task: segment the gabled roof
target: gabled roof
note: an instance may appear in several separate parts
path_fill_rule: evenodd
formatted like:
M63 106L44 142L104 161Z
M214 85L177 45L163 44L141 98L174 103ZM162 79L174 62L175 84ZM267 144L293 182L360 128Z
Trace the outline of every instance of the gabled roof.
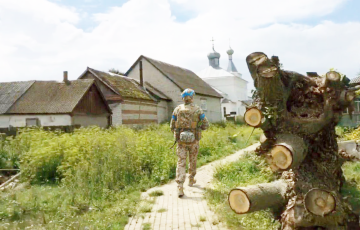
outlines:
M146 89L151 93L153 94L160 99L170 101L172 101L172 99L168 97L162 92L158 89L150 84L149 82L145 82Z
M47 81L35 81L29 89L22 96L6 113L9 114L62 114L71 113L75 108L80 101L94 83L94 80L87 79L85 80L80 80L70 81L70 85L63 82Z
M107 86L114 92L119 95L125 98L130 98L150 100L154 101L154 99L147 93L145 89L138 85L137 82L132 79L125 76L120 75L108 72L104 72L90 68L88 66L87 70L78 78L82 78L88 70L91 73L102 82Z
M146 60L157 69L166 77L170 80L182 90L184 90L187 88L192 88L198 94L215 97L221 98L222 96L216 92L213 88L204 81L193 72L187 69L176 66L163 62L155 60L145 56L141 55L125 74L126 76L133 69L142 58Z
M25 82L6 82L0 83L0 114L2 114L6 113L13 104L28 90L35 81L27 81Z

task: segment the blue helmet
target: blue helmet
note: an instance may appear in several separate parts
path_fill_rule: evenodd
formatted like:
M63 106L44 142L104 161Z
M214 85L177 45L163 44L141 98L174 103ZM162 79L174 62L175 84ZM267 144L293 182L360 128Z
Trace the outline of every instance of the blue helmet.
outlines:
M188 88L184 90L181 95L182 97L183 98L187 96L193 97L195 95L195 91L191 89Z

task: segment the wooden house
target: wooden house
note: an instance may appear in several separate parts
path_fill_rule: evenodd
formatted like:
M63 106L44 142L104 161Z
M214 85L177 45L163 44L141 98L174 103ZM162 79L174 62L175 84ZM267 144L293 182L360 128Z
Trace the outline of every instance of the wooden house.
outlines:
M7 82L5 83L0 83L0 131L5 132L12 128L16 128L28 126L39 126L52 128L90 126L94 125L106 128L111 125L111 110L104 97L93 79L83 80L67 81L67 72L64 72L64 82L48 81Z
M141 55L125 74L130 78L138 80L147 90L151 91L155 88L166 100L161 101L162 107L166 107L168 109L161 111L162 117L163 116L161 120L170 120L172 112L176 106L183 103L181 96L182 91L187 88L195 90L196 94L193 101L202 108L210 122L218 122L222 120L221 109L221 101L222 96L217 92L208 84L199 77L193 72L187 69L176 66L149 58Z
M138 81L118 74L96 70L88 67L78 79L94 79L99 86L107 101L112 111L112 122L113 126L122 124L127 125L141 125L162 122L158 119L162 116L158 116L158 104L162 101L170 100L165 96L153 89L151 93L144 88Z

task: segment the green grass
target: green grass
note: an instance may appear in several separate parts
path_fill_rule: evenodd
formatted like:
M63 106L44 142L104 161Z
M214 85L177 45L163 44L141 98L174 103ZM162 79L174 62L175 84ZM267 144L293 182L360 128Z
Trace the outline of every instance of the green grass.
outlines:
M144 223L143 226L142 230L151 230L151 224L149 223Z
M138 130L122 127L105 130L98 128L87 128L77 130L73 133L50 132L39 129L26 129L14 138L8 138L0 143L0 165L13 168L20 168L23 175L22 180L32 183L30 189L0 194L0 228L21 229L32 225L34 229L44 228L49 229L81 229L92 226L90 229L123 229L127 222L129 217L140 213L136 208L140 202L140 192L145 191L149 188L162 184L174 178L177 158L173 151L169 149L173 142L173 135L170 131L168 123L163 125L154 125ZM243 147L252 129L248 127L231 124L211 125L208 131L204 132L198 159L198 166L230 154ZM153 199L144 203L141 212L146 212L151 210ZM261 132L257 129L248 144L257 141Z
M350 204L351 204L353 211L360 215L360 162L348 162L343 165L343 169L344 175L346 179L346 182L343 187L341 192L343 196L348 198Z
M147 203L145 203L140 207L139 211L142 213L148 213L152 211L152 205Z
M218 215L221 221L226 223L230 229L262 229L266 230L271 229L277 229L280 227L280 223L274 219L273 214L268 210L261 211L248 214L240 215L235 214L230 208L228 204L227 197L228 194L231 189L236 187L269 182L275 179L274 175L263 159L252 153L248 153L236 162L220 166L216 170L213 183L213 189L207 189L205 193L205 198L207 199L208 203L215 211Z
M166 212L168 210L164 208L162 208L157 211L159 213Z
M264 159L252 153L248 153L239 160L239 161L218 167L215 172L213 184L214 189L207 189L205 193L205 197L210 205L215 211L223 222L226 222L230 229L238 230L239 229L277 229L280 227L280 223L275 219L273 214L270 210L266 210L240 215L234 213L228 205L227 196L231 189L237 187L269 182L274 180L275 176L270 169L264 160ZM356 213L360 215L360 162L348 162L343 165L343 170L346 181L341 192L343 196L347 198L353 209Z
M164 194L162 190L156 190L149 193L150 198L151 197L153 197L162 196Z
M206 221L206 217L201 215L199 219L201 222L205 222Z

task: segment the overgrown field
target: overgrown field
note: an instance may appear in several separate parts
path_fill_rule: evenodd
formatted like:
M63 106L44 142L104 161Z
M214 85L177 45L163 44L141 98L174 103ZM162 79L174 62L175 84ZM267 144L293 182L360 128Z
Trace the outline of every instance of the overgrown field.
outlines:
M174 178L177 158L173 150L168 149L173 145L173 136L167 124L149 126L143 129L136 130L124 127L119 127L106 130L95 128L78 129L73 133L50 132L39 129L33 130L24 130L14 138L8 138L0 144L0 168L20 168L22 173L22 180L26 188L18 191L4 192L0 193L0 229L24 228L32 225L32 229L76 229L88 227L88 229L122 229L125 225L129 216L136 214L136 208L140 198L140 192ZM204 132L198 159L198 166L230 154L243 147L253 128L231 124L225 125L212 125L209 130ZM252 136L248 144L259 140L260 130L256 130Z
M239 161L218 167L214 175L213 188L206 190L205 197L210 205L219 216L221 221L226 222L230 229L252 229L264 230L273 229L279 229L281 226L278 220L274 219L274 214L269 210L265 210L243 215L238 215L233 212L228 205L227 196L231 189L237 187L269 182L274 180L275 176L263 158L253 153L249 153L243 156ZM360 162L348 162L343 165L343 169L346 181L341 194L348 199L354 211L360 215ZM354 130L350 130L342 128L337 128L337 133L341 140L360 140L360 128Z

